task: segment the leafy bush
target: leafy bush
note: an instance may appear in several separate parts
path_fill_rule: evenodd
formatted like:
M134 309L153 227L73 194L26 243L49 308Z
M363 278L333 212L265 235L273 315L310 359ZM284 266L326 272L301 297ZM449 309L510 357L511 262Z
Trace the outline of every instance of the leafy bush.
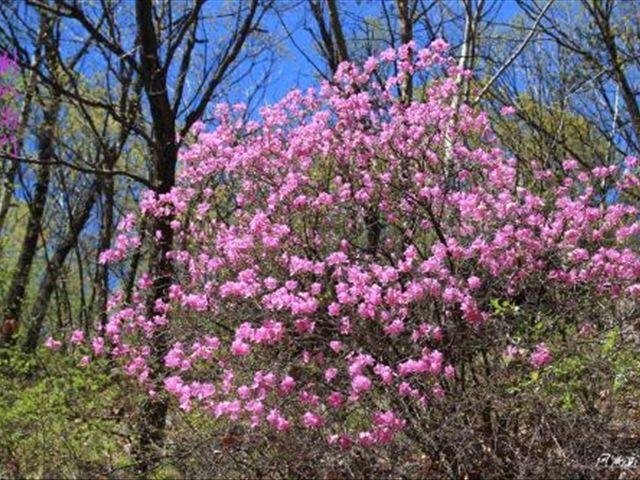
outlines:
M105 475L131 463L126 451L129 442L124 414L130 407L132 389L127 390L127 382L118 381L118 375L110 374L103 362L96 362L89 366L79 367L76 359L41 351L37 356L24 354L20 350L5 348L0 351L0 429L3 433L0 445L0 476L15 478L84 478L88 475Z

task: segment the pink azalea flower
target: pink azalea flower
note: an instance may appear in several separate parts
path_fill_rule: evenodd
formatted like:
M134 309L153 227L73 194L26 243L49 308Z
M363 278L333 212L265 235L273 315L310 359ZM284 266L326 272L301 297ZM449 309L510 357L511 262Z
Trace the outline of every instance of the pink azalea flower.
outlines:
M542 343L536 345L535 350L531 355L530 360L531 363L535 368L539 368L552 362L553 358L552 352Z
M51 337L48 337L44 344L45 347L53 351L56 351L60 349L62 345L62 342L56 340Z

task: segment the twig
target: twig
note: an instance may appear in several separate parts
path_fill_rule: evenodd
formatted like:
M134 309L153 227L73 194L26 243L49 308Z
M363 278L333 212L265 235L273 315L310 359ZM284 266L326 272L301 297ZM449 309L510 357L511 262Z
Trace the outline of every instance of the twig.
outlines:
M481 90L475 98L471 105L476 104L488 90L492 85L516 59L524 49L532 38L536 31L543 17L546 12L554 2L556 0L548 0L547 4L543 8L538 15L528 34L518 47L509 58L498 70L488 82Z
M29 164L44 165L52 165L63 166L85 173L100 175L115 175L124 176L142 184L150 189L154 188L150 181L138 175L122 170L103 170L80 166L60 159L56 157L56 160L40 160L32 158L16 156L2 153L0 153L0 158L6 159L13 162L20 162Z

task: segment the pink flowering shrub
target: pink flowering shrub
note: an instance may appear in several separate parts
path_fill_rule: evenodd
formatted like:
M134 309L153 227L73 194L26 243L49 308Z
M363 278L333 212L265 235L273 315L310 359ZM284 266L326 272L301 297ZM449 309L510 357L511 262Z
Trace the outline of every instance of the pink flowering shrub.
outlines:
M242 106L217 105L215 130L197 132L197 141L181 153L182 167L178 186L164 196L147 191L140 204L141 216L170 218L176 241L170 256L176 271L167 299L157 299L150 317L143 301L151 294L152 278L143 274L130 305L118 293L111 299L109 319L102 336L87 340L95 354L121 358L125 369L156 395L153 368L165 369L164 388L184 410L203 409L219 419L276 432L320 432L327 443L338 449L389 444L399 435L419 436L431 414L454 404L482 354L494 359L530 357L531 366L542 370L554 360L550 349L535 342L514 347L508 337L528 323L534 312L566 312L565 324L582 325L588 309L569 300L571 294L620 302L640 295L640 257L634 242L640 229L635 205L607 202L598 186L604 178L620 192L638 185L633 158L625 165L584 170L573 164L561 180L532 164L533 177L521 178L516 161L496 145L486 113L462 105L457 113L451 106L459 72L447 56L447 45L439 40L421 51L409 45L368 60L363 68L344 62L332 82L306 92L292 91L278 104L263 109L256 120L242 120ZM103 262L122 261L138 244L136 216L128 215L120 226L115 247L101 256ZM173 342L159 368L151 360L153 333L167 330ZM407 74L413 75L420 100L404 105L395 91ZM505 298L522 308L497 315L490 302ZM400 74L388 75L395 63ZM73 343L86 341L74 333Z

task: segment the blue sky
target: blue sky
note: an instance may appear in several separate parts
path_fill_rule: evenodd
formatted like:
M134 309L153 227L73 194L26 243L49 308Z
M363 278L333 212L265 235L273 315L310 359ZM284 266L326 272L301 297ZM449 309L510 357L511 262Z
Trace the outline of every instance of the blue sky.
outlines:
M280 99L289 91L294 88L305 88L315 85L318 77L313 64L324 68L323 62L317 53L311 37L303 28L303 14L297 10L281 17L286 25L282 26L281 19L274 15L266 17L265 28L271 35L282 39L281 44L285 50L278 60L274 73L270 79L265 99L267 103L273 103ZM496 21L506 23L519 13L520 9L515 0L490 0L486 3L491 6L490 17ZM379 2L363 0L359 1L351 0L340 4L348 5L350 10L361 16L375 16L379 8ZM255 80L260 77L259 73L245 79L233 96L233 101L242 101L249 96L255 87ZM348 18L343 18L348 36L349 32ZM449 4L459 9L459 3L451 0ZM420 32L417 32L416 42L421 43ZM394 2L387 1L391 11L394 7ZM454 35L458 33L452 30L447 34ZM287 36L291 33L291 41ZM311 25L313 20L309 19Z

